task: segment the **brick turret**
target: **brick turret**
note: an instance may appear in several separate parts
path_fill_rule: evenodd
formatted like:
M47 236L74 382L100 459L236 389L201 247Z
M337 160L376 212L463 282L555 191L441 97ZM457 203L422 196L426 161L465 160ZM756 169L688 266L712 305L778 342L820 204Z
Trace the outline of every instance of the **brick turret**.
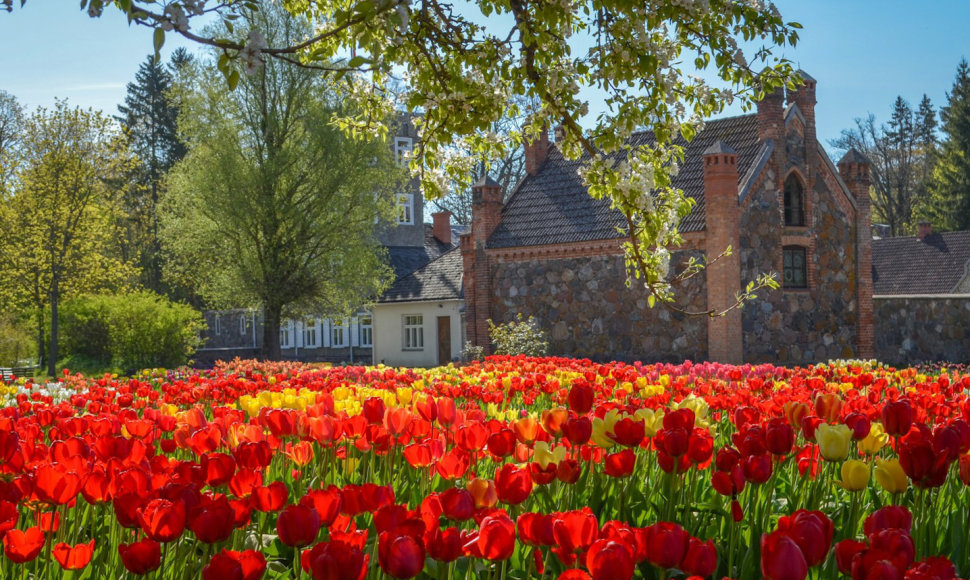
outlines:
M736 295L741 289L739 252L740 248L737 153L723 141L718 141L703 153L704 179L704 201L706 209L706 251L709 259L715 258L730 246L733 253L729 256L724 256L709 265L707 269L707 308L720 312L734 304ZM743 359L742 327L740 310L735 308L725 315L710 319L708 323L708 358L713 361L740 364Z
M866 359L874 357L874 324L873 319L872 242L870 204L870 165L868 159L852 147L838 163L839 173L856 201L856 282L856 288L858 308L857 333L857 356Z
M785 169L785 128L784 111L785 105L784 91L781 87L764 96L757 104L757 128L759 141L765 141L770 139L773 143L772 159L776 170L776 178L780 186L782 175Z
M466 331L466 338L475 345L484 347L486 355L490 353L490 345L487 322L490 316L488 301L489 294L488 279L488 264L485 250L487 240L498 226L501 218L503 192L500 184L487 175L472 187L473 199L471 233L461 236L461 249L463 261Z
M804 135L803 136L805 152L804 166L803 171L807 180L806 187L811 190L814 186L814 165L817 159L817 139L815 115L817 81L801 69L799 73L803 83L796 89L789 91L788 102L797 106L805 121Z
M526 139L524 147L525 168L528 175L536 175L548 157L549 150L551 145L547 128L545 126L531 139Z

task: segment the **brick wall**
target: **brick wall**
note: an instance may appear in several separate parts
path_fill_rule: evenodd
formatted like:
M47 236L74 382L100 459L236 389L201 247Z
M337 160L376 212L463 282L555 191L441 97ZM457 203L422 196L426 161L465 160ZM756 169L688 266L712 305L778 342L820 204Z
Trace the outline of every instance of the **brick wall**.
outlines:
M943 296L876 296L873 301L875 326L874 339L874 353L876 358L882 362L898 365L907 365L929 361L940 361L970 363L970 294Z

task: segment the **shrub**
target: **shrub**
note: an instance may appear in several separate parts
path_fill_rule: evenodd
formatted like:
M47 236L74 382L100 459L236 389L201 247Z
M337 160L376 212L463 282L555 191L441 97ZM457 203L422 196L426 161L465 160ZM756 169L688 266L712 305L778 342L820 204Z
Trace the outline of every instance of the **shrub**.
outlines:
M0 312L0 366L14 367L21 366L26 366L27 361L36 357L36 338L32 334L15 316Z
M162 296L149 292L136 292L128 294L101 296L85 296L69 301L62 319L64 356L76 356L128 369L155 367L173 367L185 364L194 353L200 342L199 333L204 326L201 314L189 306L173 302Z
M461 352L461 361L468 362L480 360L484 358L484 348L481 346L475 346L470 341L466 341Z
M532 316L527 319L523 318L522 314L518 312L516 319L496 326L491 320L488 321L490 338L493 344L495 354L506 355L547 356L549 348L548 340L545 332L540 329Z

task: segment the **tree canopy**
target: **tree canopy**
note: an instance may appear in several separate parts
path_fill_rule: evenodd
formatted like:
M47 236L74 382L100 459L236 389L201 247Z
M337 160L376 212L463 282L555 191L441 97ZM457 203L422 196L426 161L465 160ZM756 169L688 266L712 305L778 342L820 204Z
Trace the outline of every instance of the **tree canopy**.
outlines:
M342 0L323 2L284 0L283 7L311 23L306 34L274 41L254 30L233 26L246 12L263 8L268 2L207 2L203 0L82 0L81 9L98 18L111 5L124 11L131 22L155 28L156 51L170 33L213 47L221 54L217 65L232 87L266 60L286 61L328 73L346 83L356 105L346 111L341 127L353 133L377 131L393 105L387 97L388 78L401 75L409 89L402 101L409 111L421 113L421 137L411 165L428 197L439 197L455 182L462 190L470 182L466 162L459 162L457 152L471 151L482 158L497 159L547 126L562 127L557 145L568 158L585 158L583 175L591 196L608 199L626 216L628 273L640 279L656 297L671 299L663 258L651 250L680 243L677 224L690 210L692 202L669 186L683 151L672 143L680 134L690 140L704 120L738 99L746 106L769 91L797 80L790 62L771 54L772 47L795 44L799 25L785 22L772 2L762 0L644 1L595 0L567 3L556 0L477 0L456 4L435 0ZM521 132L510 139L499 139L490 127L505 114L516 96L539 100L541 107ZM656 143L630 151L629 135L643 129L654 132ZM198 17L223 22L217 29L199 30ZM593 98L604 105L600 114L589 114ZM618 153L626 154L627 162L616 163ZM710 83L694 72L703 70Z
M214 306L262 306L264 319L263 356L278 358L281 316L346 315L380 294L390 281L390 271L382 262L375 233L380 217L389 218L393 212L392 191L406 172L397 166L386 139L346 137L331 121L334 116L349 113L344 97L314 71L271 60L241 79L234 91L229 91L212 67L192 66L180 88L180 130L190 150L169 175L169 193L162 203L162 240L172 257L170 267ZM292 18L264 13L248 13L245 22L236 25L252 27L271 39L288 38L303 31L306 25Z

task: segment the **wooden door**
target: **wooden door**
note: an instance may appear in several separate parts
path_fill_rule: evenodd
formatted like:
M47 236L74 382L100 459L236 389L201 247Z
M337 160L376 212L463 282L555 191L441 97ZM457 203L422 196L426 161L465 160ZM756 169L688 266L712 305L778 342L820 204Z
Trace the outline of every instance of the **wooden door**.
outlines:
M451 343L451 316L439 316L437 319L438 358L438 364L443 365L448 363L452 360Z

